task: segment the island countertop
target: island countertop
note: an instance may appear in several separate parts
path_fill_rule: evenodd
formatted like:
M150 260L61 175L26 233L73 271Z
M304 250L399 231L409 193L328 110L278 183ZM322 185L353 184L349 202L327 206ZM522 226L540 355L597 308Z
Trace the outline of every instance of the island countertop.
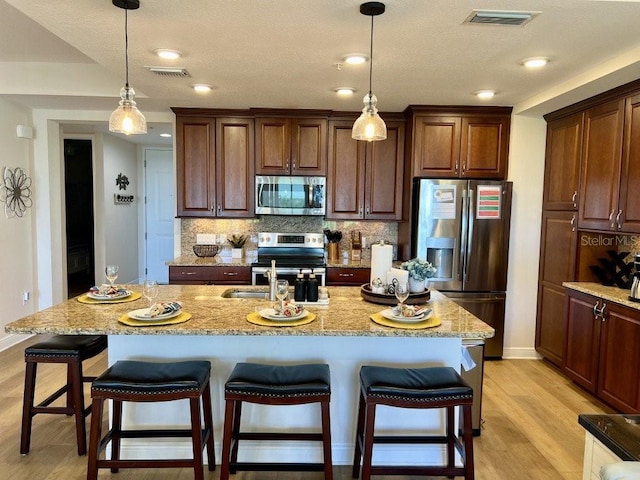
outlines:
M10 323L5 326L5 332L20 334L77 334L132 335L226 335L249 336L359 336L384 337L491 338L494 334L494 329L437 291L432 290L429 304L435 316L442 320L442 325L433 328L419 329L393 328L380 325L370 320L370 315L389 307L364 301L361 297L359 287L328 287L330 298L329 305L311 305L304 307L317 316L314 321L305 325L293 327L272 327L255 325L246 320L247 315L270 306L270 302L259 299L232 299L222 298L222 293L232 286L161 285L157 301L180 301L184 312L192 314L192 318L186 322L172 325L133 327L119 323L118 318L130 311L146 307L149 303L143 298L126 303L92 304L81 303L75 298ZM127 285L127 289L137 292L141 290L140 285ZM242 289L260 289L265 287L242 287Z

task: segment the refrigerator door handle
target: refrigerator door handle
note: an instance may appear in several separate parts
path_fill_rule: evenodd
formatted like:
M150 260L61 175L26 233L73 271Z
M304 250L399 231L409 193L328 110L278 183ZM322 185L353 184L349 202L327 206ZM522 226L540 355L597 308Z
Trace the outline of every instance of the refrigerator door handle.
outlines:
M466 252L464 263L465 264L464 271L464 276L463 280L466 281L468 270L469 257L471 256L473 248L473 242L472 242L474 230L475 212L475 205L474 190L470 188L468 192L468 205L467 214L468 220L467 222L468 228Z
M458 265L458 280L464 282L466 266L465 267L466 262L465 253L467 246L468 237L467 234L467 218L468 214L467 203L467 189L462 189L461 208L461 224L459 244Z

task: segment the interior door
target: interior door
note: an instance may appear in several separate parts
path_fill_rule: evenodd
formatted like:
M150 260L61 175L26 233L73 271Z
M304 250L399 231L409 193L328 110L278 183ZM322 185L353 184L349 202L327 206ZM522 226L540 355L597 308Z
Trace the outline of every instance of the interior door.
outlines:
M145 207L145 262L146 278L153 279L162 284L169 284L169 278L167 262L173 259L173 229L174 217L173 213L174 203L173 185L175 184L172 151L168 149L150 149L145 149L145 194L146 198Z

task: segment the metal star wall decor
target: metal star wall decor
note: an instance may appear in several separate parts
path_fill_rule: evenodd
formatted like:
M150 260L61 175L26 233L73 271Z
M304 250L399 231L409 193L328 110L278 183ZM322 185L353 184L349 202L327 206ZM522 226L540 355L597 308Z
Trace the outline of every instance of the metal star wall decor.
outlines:
M5 204L4 210L6 218L17 217L22 217L28 208L32 206L31 178L27 176L23 169L19 167L12 169L5 167L2 177L3 182L0 186L0 201Z
M119 190L125 190L125 192L128 185L129 185L129 181L127 176L122 174L123 173L119 173L117 178L116 179L116 184L119 188Z

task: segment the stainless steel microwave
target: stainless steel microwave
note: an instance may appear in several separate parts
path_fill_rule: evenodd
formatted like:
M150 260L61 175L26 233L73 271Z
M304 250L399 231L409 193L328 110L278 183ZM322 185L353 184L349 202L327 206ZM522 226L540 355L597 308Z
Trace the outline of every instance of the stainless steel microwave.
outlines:
M321 216L325 215L326 205L326 178L319 176L255 176L255 213L265 215L316 215Z

